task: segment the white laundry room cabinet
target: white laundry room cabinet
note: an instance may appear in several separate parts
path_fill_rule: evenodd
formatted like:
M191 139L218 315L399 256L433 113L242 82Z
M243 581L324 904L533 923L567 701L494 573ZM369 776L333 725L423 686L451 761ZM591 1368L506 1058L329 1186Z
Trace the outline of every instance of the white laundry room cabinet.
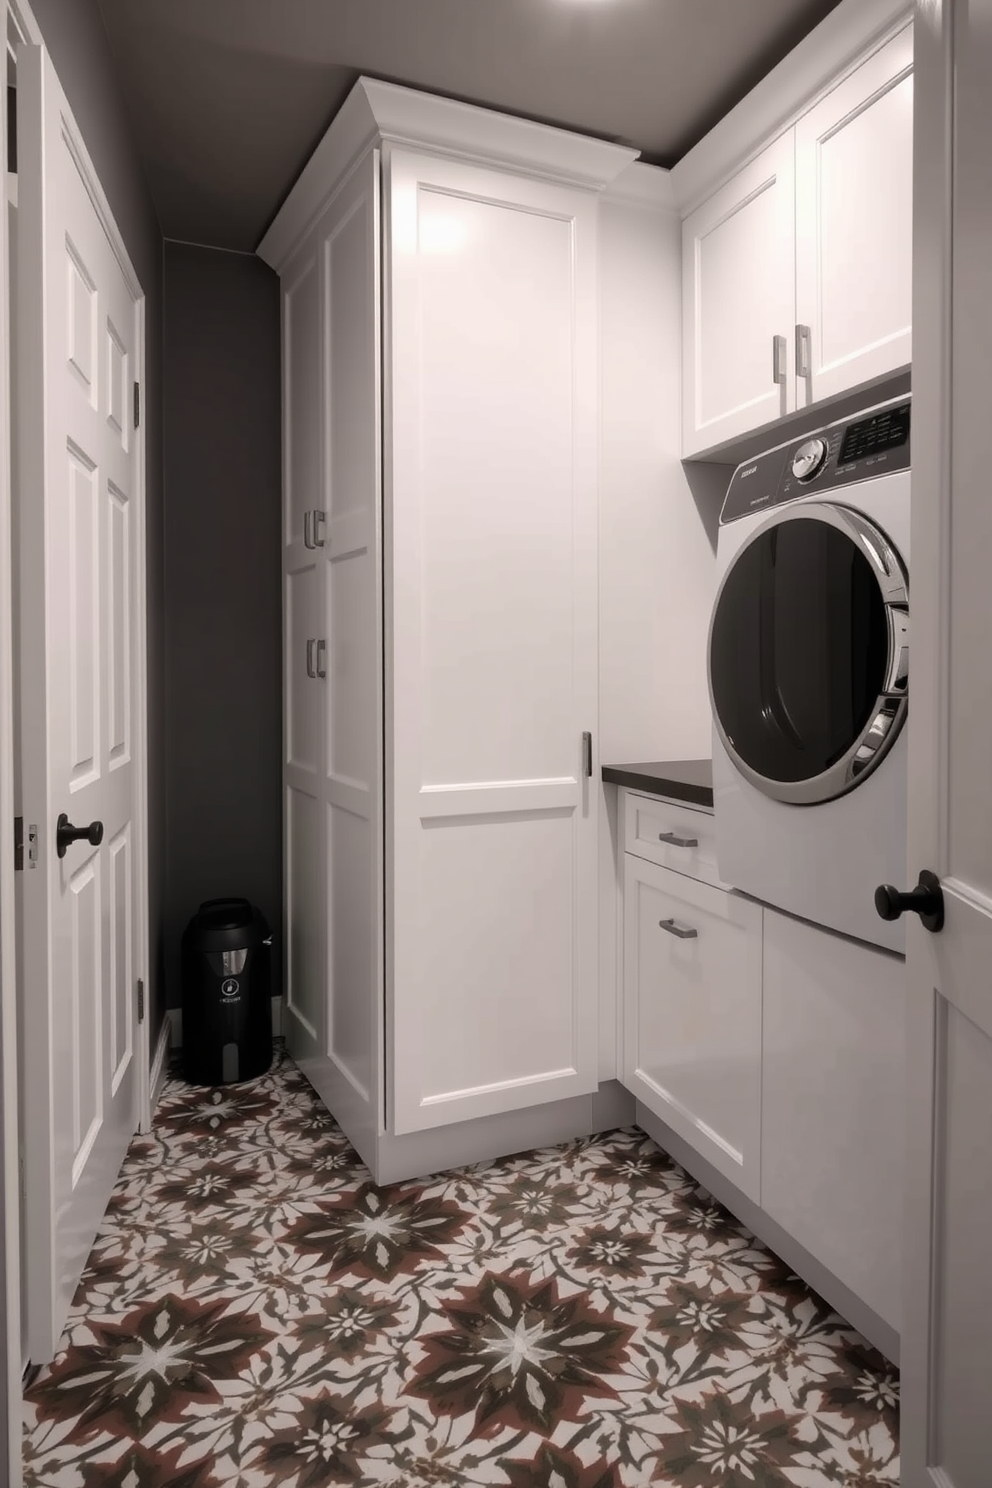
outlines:
M683 222L683 456L694 456L799 409L903 368L911 359L912 280L913 30L907 24L799 112L795 124L766 143L750 161L689 211ZM692 154L672 175L692 180ZM746 129L748 100L738 107Z
M285 1029L288 1047L377 1176L452 1160L453 1154L400 1139L595 1092L598 1085L597 794L593 779L597 722L597 191L629 164L634 152L362 79L331 126L259 249L281 276L283 305L286 973Z
M641 1103L667 1124L751 1200L760 1200L762 945L762 907L721 884L716 873L712 813L623 790L623 900L624 908L623 1082Z

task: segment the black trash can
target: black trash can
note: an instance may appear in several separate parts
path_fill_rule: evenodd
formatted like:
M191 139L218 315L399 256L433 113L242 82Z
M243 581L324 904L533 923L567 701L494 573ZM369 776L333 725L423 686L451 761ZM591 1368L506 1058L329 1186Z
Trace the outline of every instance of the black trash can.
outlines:
M244 899L222 899L203 902L182 937L182 998L183 1072L186 1080L196 1085L216 1085L256 1078L269 1070L272 1060L270 929L260 911Z

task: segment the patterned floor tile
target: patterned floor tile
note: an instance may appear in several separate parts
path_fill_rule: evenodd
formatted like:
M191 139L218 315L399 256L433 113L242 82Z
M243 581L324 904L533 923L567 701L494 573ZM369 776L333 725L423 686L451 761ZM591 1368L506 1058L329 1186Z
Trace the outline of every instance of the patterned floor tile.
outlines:
M322 1488L333 1484L427 1488L647 1488L655 1483L705 1488L889 1488L898 1484L898 1380L890 1366L642 1133L624 1130L380 1190L292 1063L280 1052L270 1075L243 1085L208 1091L168 1082L150 1135L134 1139L73 1306L60 1354L29 1388L24 1408L27 1488Z

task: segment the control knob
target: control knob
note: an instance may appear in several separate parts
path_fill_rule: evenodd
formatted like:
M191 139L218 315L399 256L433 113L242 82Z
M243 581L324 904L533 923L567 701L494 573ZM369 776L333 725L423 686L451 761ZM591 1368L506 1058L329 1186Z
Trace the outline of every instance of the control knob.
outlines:
M820 472L827 458L827 442L822 438L813 438L800 445L793 458L791 468L792 474L801 482L809 482Z

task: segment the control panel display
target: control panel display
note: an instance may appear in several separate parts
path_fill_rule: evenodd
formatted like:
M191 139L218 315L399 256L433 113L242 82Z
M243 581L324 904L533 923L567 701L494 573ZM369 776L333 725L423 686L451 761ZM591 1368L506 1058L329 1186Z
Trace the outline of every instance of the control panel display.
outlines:
M731 481L720 517L721 525L800 498L835 495L860 482L910 469L910 401L905 397L849 423L841 421L768 452L738 466Z
M838 464L843 465L905 444L909 436L910 408L907 403L900 407L887 410L847 426Z

